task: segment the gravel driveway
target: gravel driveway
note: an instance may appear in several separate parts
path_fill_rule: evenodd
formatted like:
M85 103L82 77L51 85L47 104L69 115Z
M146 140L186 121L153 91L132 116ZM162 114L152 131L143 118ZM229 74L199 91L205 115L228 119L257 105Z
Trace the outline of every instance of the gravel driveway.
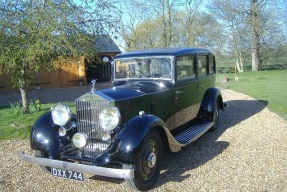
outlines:
M259 102L245 95L228 90L222 90L224 100L228 102L229 106L225 112L220 114L220 125L219 129L213 132L208 132L199 139L179 152L166 155L162 171L159 179L153 191L275 191L273 192L287 191L287 122L274 113L267 110L268 102ZM29 147L29 143L26 139L25 141L4 141L0 142L0 156L1 160L0 173L0 190L3 191L117 191L131 191L122 180L99 177L95 179L88 179L84 182L72 181L64 179L55 178L46 173L42 172L38 166L26 163L19 160L16 153L21 150L32 153Z

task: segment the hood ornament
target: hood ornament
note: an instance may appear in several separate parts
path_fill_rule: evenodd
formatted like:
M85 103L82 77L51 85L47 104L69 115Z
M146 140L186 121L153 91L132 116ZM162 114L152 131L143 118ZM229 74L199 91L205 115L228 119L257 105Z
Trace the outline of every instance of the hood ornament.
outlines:
M92 87L91 92L95 92L96 90L95 86L97 79L94 79L90 82L92 83Z

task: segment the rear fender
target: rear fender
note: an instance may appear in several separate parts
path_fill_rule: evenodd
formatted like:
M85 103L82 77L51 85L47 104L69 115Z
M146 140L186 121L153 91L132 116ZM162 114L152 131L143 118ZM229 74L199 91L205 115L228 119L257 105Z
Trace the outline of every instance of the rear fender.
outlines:
M203 97L200 108L198 114L198 118L200 119L204 119L213 120L213 113L215 104L218 100L218 106L220 110L224 110L224 105L221 93L219 89L215 88L210 88L208 89L207 89Z

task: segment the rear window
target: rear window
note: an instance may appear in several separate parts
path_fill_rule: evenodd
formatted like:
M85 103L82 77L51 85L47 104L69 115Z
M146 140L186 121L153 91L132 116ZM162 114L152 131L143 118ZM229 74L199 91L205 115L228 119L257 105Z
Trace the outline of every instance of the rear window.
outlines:
M196 77L194 67L194 56L179 56L181 57L177 57L176 61L177 79L178 81L187 79Z
M209 74L214 74L215 72L215 60L213 55L209 55Z
M207 75L207 56L198 56L198 60L197 67L198 75L199 77L203 77Z

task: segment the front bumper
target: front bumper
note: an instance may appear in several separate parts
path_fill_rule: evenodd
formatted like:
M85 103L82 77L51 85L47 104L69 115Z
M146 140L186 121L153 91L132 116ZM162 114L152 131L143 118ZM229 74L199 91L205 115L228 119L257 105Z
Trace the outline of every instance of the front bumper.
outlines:
M31 156L27 155L23 152L19 152L18 155L21 160L34 164L50 167L62 169L84 173L92 175L97 175L101 176L118 178L127 179L133 179L134 177L134 169L123 169L109 168L96 166L80 164L69 162L63 161L44 158Z

